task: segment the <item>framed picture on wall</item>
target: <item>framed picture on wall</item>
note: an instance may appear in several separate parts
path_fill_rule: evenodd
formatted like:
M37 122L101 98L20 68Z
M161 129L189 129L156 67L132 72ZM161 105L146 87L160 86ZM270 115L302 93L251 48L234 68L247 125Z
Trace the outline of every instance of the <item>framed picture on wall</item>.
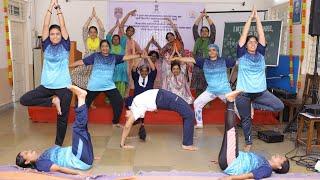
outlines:
M303 0L294 0L293 7L293 24L301 24L301 23L302 15L301 17L302 11L301 13L302 9L302 3L301 1Z

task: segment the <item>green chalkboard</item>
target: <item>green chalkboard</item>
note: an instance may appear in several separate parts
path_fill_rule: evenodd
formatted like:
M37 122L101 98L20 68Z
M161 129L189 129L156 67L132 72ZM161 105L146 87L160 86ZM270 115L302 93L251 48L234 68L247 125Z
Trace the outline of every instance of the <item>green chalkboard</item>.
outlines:
M267 45L265 57L267 67L268 66L278 66L279 50L281 37L282 21L263 21L262 24L263 26L266 39ZM225 23L224 34L222 56L236 58L236 48L244 26L245 22L227 22ZM250 28L249 35L252 34L257 36L256 26L256 22L252 22Z

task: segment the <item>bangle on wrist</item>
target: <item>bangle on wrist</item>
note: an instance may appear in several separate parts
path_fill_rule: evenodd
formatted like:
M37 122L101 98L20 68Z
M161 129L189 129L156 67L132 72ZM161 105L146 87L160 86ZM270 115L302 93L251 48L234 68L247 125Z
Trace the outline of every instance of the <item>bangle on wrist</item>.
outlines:
M48 9L47 11L51 14L53 14L51 13L53 12Z
M58 15L63 14L61 12L59 13L56 14Z

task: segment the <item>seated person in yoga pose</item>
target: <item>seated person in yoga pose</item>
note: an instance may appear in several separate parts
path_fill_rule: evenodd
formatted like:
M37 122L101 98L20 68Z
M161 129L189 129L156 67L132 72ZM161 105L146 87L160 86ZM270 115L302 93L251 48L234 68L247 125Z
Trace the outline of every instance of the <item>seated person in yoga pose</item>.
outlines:
M289 161L286 157L278 155L274 155L268 160L264 157L252 152L243 152L238 150L238 136L236 130L235 116L234 109L234 101L238 94L239 95L240 91L234 91L225 95L227 100L227 108L225 118L225 128L223 140L221 148L219 155L219 165L223 172L231 176L224 177L221 179L235 179L239 180L244 179L260 179L270 177L273 170L277 173L283 174L288 172L290 167Z
M93 149L90 135L88 131L87 125L88 119L88 110L85 103L87 92L74 85L70 85L69 89L76 94L78 101L78 106L79 107L75 108L76 118L73 124L72 145L73 146L63 147L55 145L41 153L39 153L33 150L27 150L19 152L16 158L16 165L25 168L29 168L36 169L39 171L43 171L47 172L54 171L60 172L68 174L79 175L84 175L80 170L87 170L91 168L94 160Z
M126 113L126 118L127 120L123 129L122 138L121 137L120 147L125 149L129 148L133 148L133 146L125 145L125 141L129 133L134 122L140 118L144 118L146 111L154 111L158 109L170 110L178 113L183 119L183 137L182 148L186 150L194 151L198 149L193 145L194 124L193 126L194 117L194 113L192 109L189 104L182 99L182 98L175 94L166 90L160 89L152 89L144 92L138 95L134 98L129 110Z

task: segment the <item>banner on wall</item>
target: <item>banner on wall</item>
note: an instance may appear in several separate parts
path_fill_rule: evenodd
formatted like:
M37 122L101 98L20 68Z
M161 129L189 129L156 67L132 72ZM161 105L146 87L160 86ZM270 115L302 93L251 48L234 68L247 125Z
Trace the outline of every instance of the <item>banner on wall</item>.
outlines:
M135 33L134 38L139 44L143 48L145 47L153 35L155 39L162 47L167 43L165 37L167 32L173 32L172 28L168 24L165 18L171 18L176 25L177 23L178 30L183 40L185 49L192 51L194 43L194 40L192 32L192 27L196 19L205 6L203 3L181 3L159 2L128 2L110 1L108 7L110 8L107 12L107 27L112 28L115 24L118 19L122 20L126 15L130 11L136 9L137 11L136 15L129 18L125 26L126 27L130 25L135 27ZM117 33L117 30L114 32Z

